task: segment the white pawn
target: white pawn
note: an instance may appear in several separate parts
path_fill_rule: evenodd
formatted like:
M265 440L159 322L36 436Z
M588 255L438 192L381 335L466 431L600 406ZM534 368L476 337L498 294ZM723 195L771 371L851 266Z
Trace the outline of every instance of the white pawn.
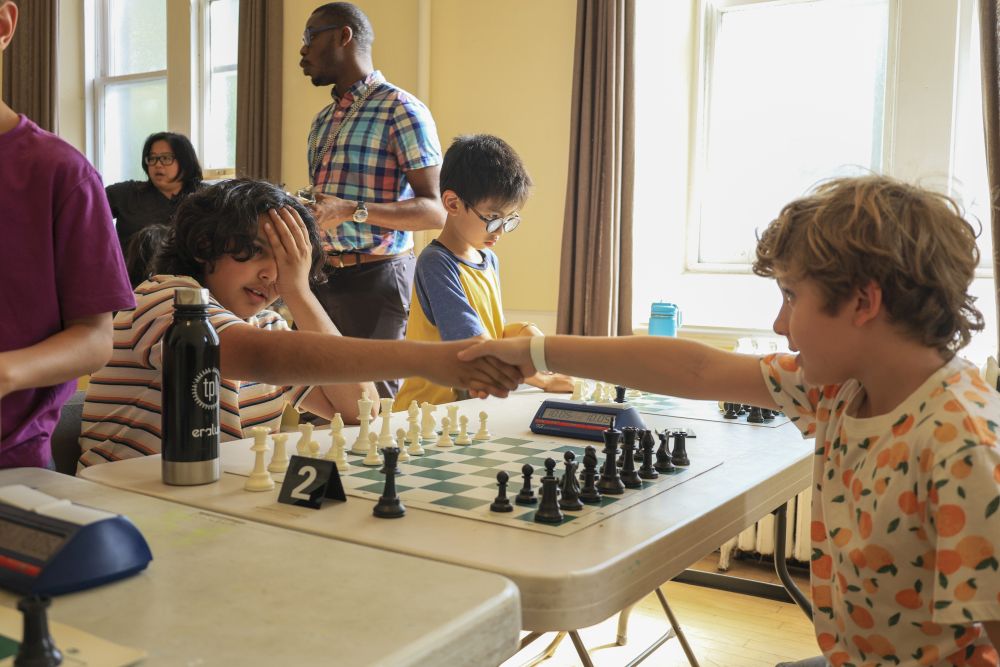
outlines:
M380 466L382 463L382 457L378 450L378 436L374 433L369 433L369 445L366 457L363 459L362 464L369 467Z
M425 452L421 445L421 440L418 425L416 419L412 419L409 423L410 429L407 439L410 443L406 453L412 456L421 456L425 454Z
M416 400L412 400L407 411L407 415L408 428L407 439L409 442L410 434L413 429L414 424L418 423L419 417L419 406ZM418 438L419 436L419 426L418 428Z
M424 402L421 406L421 430L420 437L425 440L432 440L435 436L435 422L433 414L436 407L428 402Z
M287 470L289 461L286 452L286 445L289 434L285 433L275 433L272 437L274 444L274 448L272 457L267 469L273 473L283 473Z
M350 452L357 455L366 454L368 447L368 442L369 426L371 419L371 410L373 402L367 398L367 394L363 392L361 398L357 401L359 412L359 422L360 426L358 435L351 448Z
M460 427L458 431L458 436L455 441L455 445L469 445L473 443L469 436L468 429L468 417L462 414L459 419L460 423Z
M595 382L594 389L593 393L590 398L590 401L595 402L602 402L603 395L602 384L601 382Z
M335 431L332 436L332 443L326 458L333 461L337 468L338 472L344 473L348 470L350 466L346 459L345 453L346 439L341 432Z
M474 440L481 441L489 440L492 436L487 427L488 414L484 411L479 412L480 427L473 437Z
M575 379L573 382L573 391L570 400L577 401L583 399L584 381L581 379Z
M438 439L435 443L436 446L440 448L448 448L453 446L454 444L450 436L449 431L450 421L448 417L443 417L441 421L442 426L441 433Z
M378 447L382 449L396 446L392 436L391 427L391 415L394 399L390 398L380 398L381 408L381 418L382 418L380 434L378 440Z
M275 484L265 466L264 456L268 449L266 442L267 433L267 429L261 429L262 432L254 432L254 442L251 449L255 454L255 458L254 467L247 480L244 487L248 491L268 491L273 489Z
M301 436L297 442L296 449L299 456L312 456L312 441L313 425L307 423L297 426Z
M459 406L455 405L450 405L446 408L451 430L449 434L452 436L457 436L458 432L458 412Z
M405 437L406 431L401 428L396 431L397 444L399 451L397 462L400 463L405 463L410 460L410 456L405 447Z

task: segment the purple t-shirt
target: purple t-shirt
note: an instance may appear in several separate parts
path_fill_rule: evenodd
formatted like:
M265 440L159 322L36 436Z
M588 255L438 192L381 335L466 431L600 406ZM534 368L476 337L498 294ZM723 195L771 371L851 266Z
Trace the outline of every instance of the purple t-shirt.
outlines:
M134 301L100 176L76 149L21 115L16 128L0 135L0 352L31 346L62 330L66 321L111 311L134 308ZM51 458L50 439L62 406L75 389L75 380L61 385L13 392L0 401L0 468L47 465Z

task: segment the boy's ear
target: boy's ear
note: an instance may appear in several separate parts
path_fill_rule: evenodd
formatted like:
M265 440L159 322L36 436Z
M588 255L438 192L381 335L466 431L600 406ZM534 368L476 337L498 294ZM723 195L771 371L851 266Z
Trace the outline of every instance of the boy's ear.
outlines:
M853 320L855 325L862 326L873 320L881 313L882 307L882 291L879 284L873 280L857 289L854 299L854 308L855 308Z
M453 190L444 190L441 195L441 201L447 212L450 215L459 214L464 207L464 203L460 197Z
M17 21L18 11L17 5L11 1L0 0L0 51L3 51L12 40Z

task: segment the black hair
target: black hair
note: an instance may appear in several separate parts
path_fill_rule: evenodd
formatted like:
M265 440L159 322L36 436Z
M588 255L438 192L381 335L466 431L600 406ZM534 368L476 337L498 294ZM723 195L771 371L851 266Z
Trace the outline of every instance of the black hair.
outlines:
M315 284L325 281L324 266L326 257L321 248L318 231L312 215L297 199L273 184L263 181L243 178L222 181L191 194L182 201L174 214L173 225L160 247L154 261L154 273L191 276L203 284L206 271L212 269L214 261L224 255L230 255L238 261L247 261L257 253L258 224L259 216L272 209L287 207L295 209L305 223L312 249L312 261L309 280Z
M332 2L322 5L314 10L313 14L320 14L332 24L347 26L352 29L353 39L361 52L370 53L375 37L373 28L366 14L353 4L346 2Z
M152 145L158 141L166 141L170 146L179 167L177 179L183 182L182 192L189 193L195 191L200 185L203 179L203 173L194 148L190 141L185 135L171 132L158 132L147 137L143 146L141 160L143 172L148 175L148 166L145 161L152 151Z
M170 229L169 225L154 223L143 227L131 235L126 245L124 255L125 263L130 282L133 289L152 275L152 261L160 246Z
M509 144L495 136L483 134L459 136L455 138L444 157L440 173L440 191L453 190L466 204L474 206L485 201L520 206L526 201L532 182L521 159Z

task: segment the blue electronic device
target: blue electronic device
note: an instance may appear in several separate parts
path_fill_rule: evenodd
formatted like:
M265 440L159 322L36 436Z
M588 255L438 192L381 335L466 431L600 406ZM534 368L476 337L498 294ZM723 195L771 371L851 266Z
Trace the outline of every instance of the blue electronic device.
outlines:
M144 569L152 558L149 547L140 532L126 517L56 499L21 484L0 488L0 586L22 594L56 595L86 589L132 575Z
M627 403L591 403L579 401L559 400L544 400L531 421L530 430L535 433L603 442L603 431L612 427L620 430L625 427L647 428L638 411Z

